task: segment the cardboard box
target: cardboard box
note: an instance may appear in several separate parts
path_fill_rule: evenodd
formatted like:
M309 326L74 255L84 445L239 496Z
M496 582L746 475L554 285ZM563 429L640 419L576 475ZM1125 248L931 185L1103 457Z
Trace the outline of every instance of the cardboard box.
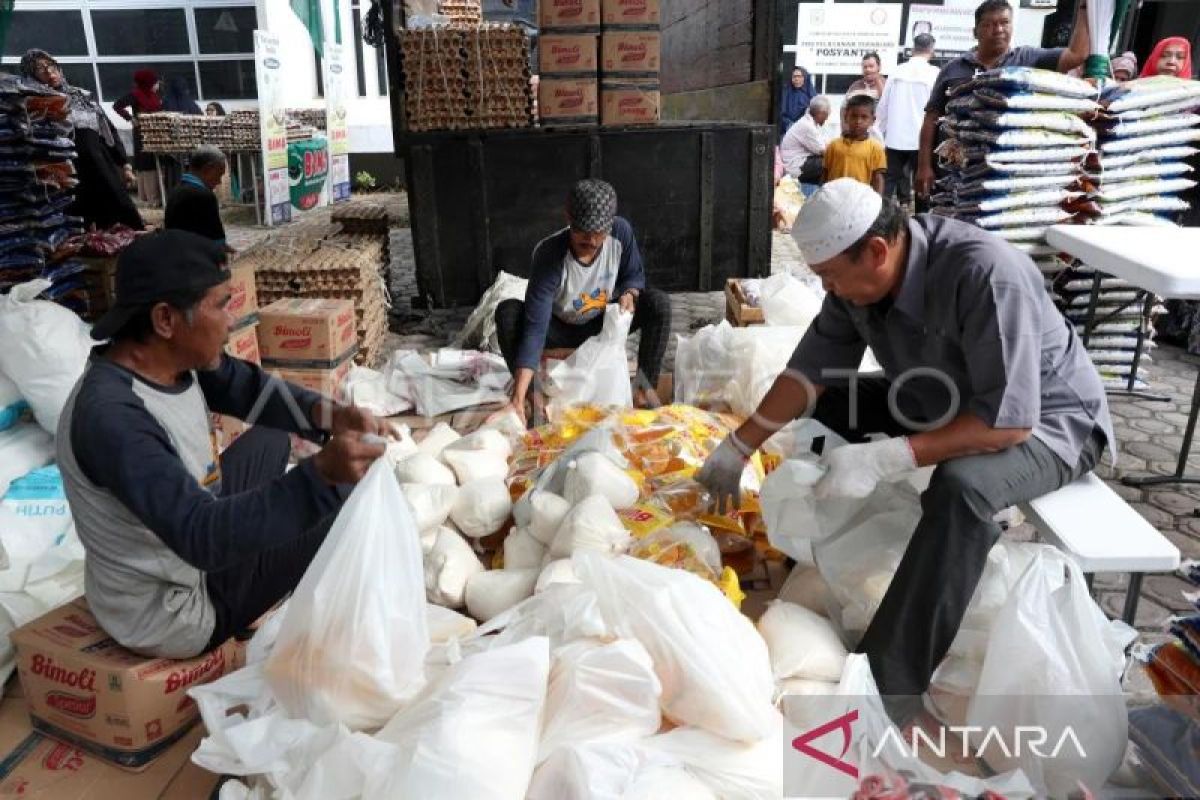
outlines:
M254 266L250 262L240 267L236 262L230 269L231 298L227 307L229 314L236 320L235 327L240 327L258 311Z
M231 356L256 364L261 364L258 337L258 323L251 321L250 323L237 328L232 331L225 346L225 352Z
M197 706L185 691L190 687L212 681L239 667L243 648L232 640L210 653L193 659L177 660L143 657L122 647L103 631L81 597L14 631L10 637L17 650L17 667L35 730L88 751L116 765L130 769L143 769L186 733L199 717Z
M277 301L262 309L259 315L259 349L262 360L286 361L297 367L324 368L334 366L347 351L357 348L357 325L353 300L285 298Z
M607 126L649 124L656 124L661 118L661 96L657 80L637 79L628 79L621 81L604 81L601 85L601 123Z
M539 27L544 32L567 29L582 32L598 32L601 24L601 0L539 0Z
M285 362L264 361L264 369L288 383L292 383L311 390L340 402L345 402L344 387L345 380L353 364L353 353L348 353L340 363L331 368L298 368Z
M610 30L603 33L601 44L601 77L606 78L610 76L628 78L657 78L660 68L661 34L656 30Z
M170 790L186 770L192 787L203 787L207 783L199 781L196 770L209 777L207 785L213 786L220 777L194 767L188 771L189 759L204 735L203 726L196 726L143 771L133 772L113 766L78 748L32 732L22 702L12 700L0 709L0 751L6 754L0 762L0 799L52 798L56 800L133 800L137 798L177 797L205 798L208 794L170 794Z
M765 318L761 308L749 304L738 278L728 278L725 285L726 309L726 319L733 327L746 327L752 325L765 323Z
M601 12L602 24L605 29L615 26L637 26L641 27L656 26L660 25L660 0L602 0L602 8Z
M539 83L539 114L543 124L596 124L599 120L598 83L595 77L571 79L552 79L542 78Z
M598 69L599 57L599 37L595 34L547 34L540 37L539 44L539 62L541 79L558 75L581 75L594 76Z

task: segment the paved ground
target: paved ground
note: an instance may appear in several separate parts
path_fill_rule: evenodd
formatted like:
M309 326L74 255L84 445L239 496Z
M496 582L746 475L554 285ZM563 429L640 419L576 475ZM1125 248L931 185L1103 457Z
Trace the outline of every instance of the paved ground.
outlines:
M1199 361L1168 345L1153 350L1153 363L1149 368L1152 390L1171 396L1169 403L1113 398L1110 402L1120 446L1118 465L1114 471L1107 463L1099 472L1119 494L1183 551L1185 557L1200 558L1200 518L1192 514L1200 505L1200 486L1133 489L1115 482L1122 475L1146 472L1168 474L1174 470ZM393 228L390 245L392 260L389 287L393 301L392 333L388 342L390 349L430 349L445 345L461 328L472 308L414 312L410 302L417 292L411 230L400 226ZM1170 615L1191 608L1181 594L1189 586L1175 576L1147 576L1136 624L1153 641ZM724 298L722 292L673 294L673 333L687 335L706 324L718 322L724 316ZM773 271L791 270L800 274L806 270L791 237L776 233L773 242ZM1095 584L1102 606L1112 615L1120 614L1124 596L1125 576L1098 576ZM241 248L263 236L263 231L244 224L228 225L233 246ZM403 195L378 195L378 199L388 203L395 216L407 222L407 205ZM1009 532L1012 536L1028 538L1032 531L1026 524ZM1189 460L1192 468L1200 475L1200 453ZM673 366L674 348L669 347L667 370Z

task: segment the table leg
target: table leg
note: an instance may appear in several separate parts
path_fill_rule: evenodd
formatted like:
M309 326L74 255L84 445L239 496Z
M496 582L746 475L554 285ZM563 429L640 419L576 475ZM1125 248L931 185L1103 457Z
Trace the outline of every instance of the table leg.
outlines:
M1097 310L1102 278L1102 273L1098 270L1093 269L1093 276L1092 287L1090 292L1089 301L1082 340L1085 351L1089 346L1091 337L1095 323L1095 315Z
M1189 415L1180 453L1178 458L1176 470L1172 475L1160 476L1123 477L1121 481L1124 485L1141 487L1174 484L1200 485L1200 477L1190 477L1185 475L1198 417L1200 413L1200 371L1198 371L1193 393Z
M155 153L156 169L156 178L160 191L160 207L165 209L167 200L163 175L161 156Z
M1129 577L1125 600L1121 619L1128 624L1133 626L1135 621L1136 611L1140 600L1140 596L1143 578L1143 573L1131 573Z
M1152 313L1156 298L1153 293L1146 292L1143 307L1142 317L1138 329L1135 351L1126 388L1123 390L1117 389L1106 392L1111 396L1131 397L1154 401L1165 402L1169 400L1168 396L1135 389L1138 371L1141 359L1145 349L1146 331L1147 327L1150 323Z

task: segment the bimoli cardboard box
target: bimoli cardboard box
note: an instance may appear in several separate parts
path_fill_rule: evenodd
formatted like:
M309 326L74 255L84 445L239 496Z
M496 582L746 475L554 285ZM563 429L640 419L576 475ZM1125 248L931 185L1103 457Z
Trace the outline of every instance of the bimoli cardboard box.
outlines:
M231 267L230 272L231 298L227 307L227 311L235 321L235 327L241 327L257 313L258 309L254 268L252 264L240 266L235 262Z
M34 730L88 751L115 765L134 770L143 769L186 733L198 718L198 709L186 690L192 686L208 683L239 667L244 649L232 639L214 651L194 659L178 660L144 657L122 647L103 631L81 597L14 631L10 637L17 651L17 667Z
M580 31L599 31L601 20L601 0L539 0L539 26L543 33L566 29Z
M602 35L600 77L657 78L660 68L661 34L656 30L609 30Z
M605 29L614 26L657 26L660 22L660 0L602 0L602 24Z
M263 360L287 361L299 366L314 368L325 368L336 365L345 353L357 347L357 326L354 306L352 300L284 298L262 309L259 315L259 351Z
M344 385L353 363L353 352L347 354L336 366L324 368L299 368L286 362L278 362L264 361L263 367L270 373L278 376L281 380L309 389L339 402L345 402Z
M655 124L660 120L661 99L658 80L644 79L625 79L612 81L601 81L601 121L604 126Z
M599 51L599 37L595 34L547 34L540 37L539 44L539 60L541 77L561 75L585 75L594 76L598 69Z
M261 364L258 344L257 323L252 322L231 332L224 351L231 356L256 364ZM222 451L230 446L249 426L241 420L220 414L212 413L212 427L217 439L218 449Z
M598 83L595 77L579 78L542 78L539 83L539 114L543 124L596 124L599 120Z

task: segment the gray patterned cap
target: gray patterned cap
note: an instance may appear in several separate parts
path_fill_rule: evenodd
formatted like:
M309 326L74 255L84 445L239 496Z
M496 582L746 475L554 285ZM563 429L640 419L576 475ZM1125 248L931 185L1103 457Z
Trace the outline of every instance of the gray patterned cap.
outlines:
M615 190L608 182L595 179L585 179L575 183L569 194L567 207L572 229L589 233L598 232L610 233L617 210L617 198Z

